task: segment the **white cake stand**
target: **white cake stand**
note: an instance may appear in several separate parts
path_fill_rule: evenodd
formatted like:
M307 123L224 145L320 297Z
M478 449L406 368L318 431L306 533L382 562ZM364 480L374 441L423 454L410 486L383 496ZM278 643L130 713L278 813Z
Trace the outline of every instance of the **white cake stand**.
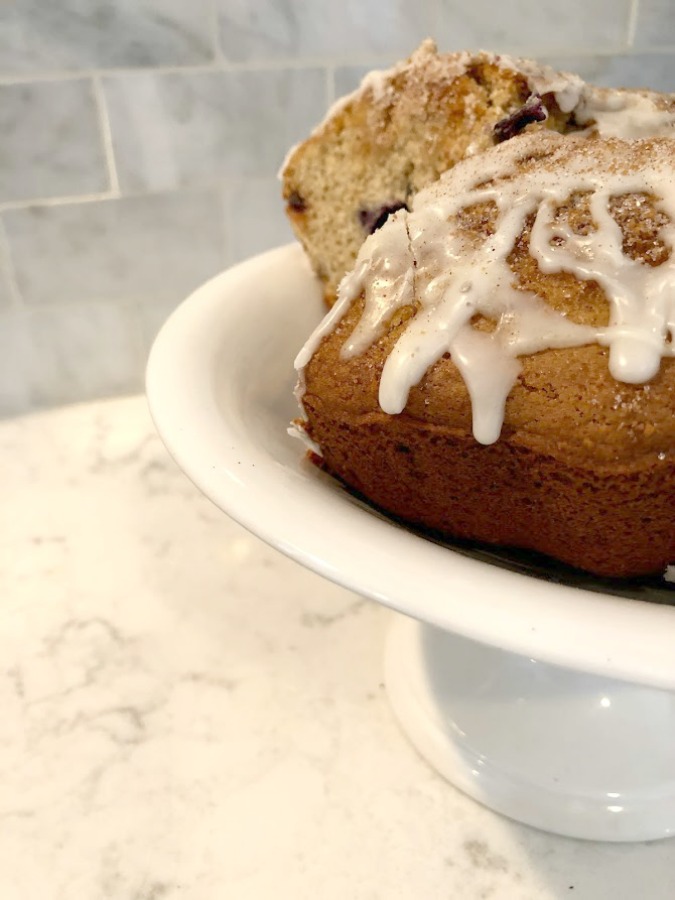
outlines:
M675 591L664 583L629 585L600 583L521 555L511 557L465 547L449 548L395 524L366 506L305 460L301 444L287 437L286 425L297 413L292 395L294 355L322 313L320 291L298 246L287 246L251 260L205 284L172 315L157 339L148 364L147 389L152 416L167 447L183 470L221 509L279 550L337 583L404 613L393 625L386 653L386 680L391 703L405 733L426 759L456 786L498 812L547 831L588 839L624 841L662 838L675 834Z

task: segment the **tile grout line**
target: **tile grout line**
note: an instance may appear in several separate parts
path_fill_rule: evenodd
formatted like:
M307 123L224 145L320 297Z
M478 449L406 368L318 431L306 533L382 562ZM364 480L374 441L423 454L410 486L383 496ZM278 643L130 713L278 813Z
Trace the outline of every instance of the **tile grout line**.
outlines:
M391 64L392 55L364 55L351 58L326 59L317 57L268 59L261 59L242 62L233 62L222 56L209 62L181 65L164 65L137 67L95 68L79 71L58 71L36 72L29 74L0 74L0 85L7 85L44 82L74 80L98 77L123 77L136 75L203 74L215 73L246 72L316 69L324 69L327 64L339 66Z
M6 283L9 289L10 305L10 309L18 309L25 308L25 304L19 287L15 269L12 258L8 235L5 223L1 215L0 217L0 260L3 264Z
M244 178L248 182L261 184L278 181L273 171L262 175L218 177L195 184L183 184L173 185L169 187L132 189L125 191L123 195L115 195L110 191L91 194L28 198L14 201L0 201L0 213L18 210L25 210L37 207L52 207L103 202L118 199L126 199L169 196L199 193L208 193L237 184Z
M109 180L109 192L114 197L118 197L120 193L119 180L115 158L109 114L100 76L96 75L92 78L93 91L96 104L99 124Z
M0 213L15 210L22 210L37 207L53 207L72 204L83 203L88 203L118 199L118 195L114 194L110 191L91 194L75 195L66 195L51 197L28 198L23 200L0 202Z
M631 0L631 4L629 12L626 41L627 41L627 47L629 50L634 47L639 5L640 0Z
M258 60L243 62L231 62L224 58L206 63L186 65L106 68L77 71L37 72L29 74L0 75L0 86L7 86L46 82L150 75L189 75L246 72L271 72L287 70L298 70L369 66L374 68L389 67L395 62L396 54L361 54L351 57L320 58L310 57L300 59L284 58L276 60ZM609 50L598 50L594 48L557 47L536 53L531 46L519 46L503 52L513 55L533 55L541 57L570 56L581 58L601 57L608 58L626 53L625 40L622 45ZM675 44L666 46L640 48L639 55L652 56L667 56L675 54ZM634 30L639 0L631 0L632 4L628 31ZM403 58L406 52L399 52L398 57ZM635 35L629 34L630 41Z
M214 63L221 63L227 62L221 45L220 38L219 14L216 0L210 0L210 22L212 47L214 55Z

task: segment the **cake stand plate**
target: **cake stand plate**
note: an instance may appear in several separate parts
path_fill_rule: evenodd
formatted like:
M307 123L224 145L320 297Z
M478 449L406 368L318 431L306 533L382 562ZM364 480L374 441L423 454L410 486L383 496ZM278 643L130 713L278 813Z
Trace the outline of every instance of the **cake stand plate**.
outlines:
M406 733L426 758L454 784L493 809L542 829L579 837L612 840L637 840L670 836L675 821L675 589L659 579L635 584L596 580L529 555L438 542L389 520L346 491L305 459L301 445L287 436L287 423L299 413L292 397L294 356L322 314L321 291L299 247L289 245L232 268L196 291L169 319L155 342L148 365L147 394L155 424L169 451L188 476L221 509L271 545L332 581L413 618L395 625L387 651L387 682L392 705Z

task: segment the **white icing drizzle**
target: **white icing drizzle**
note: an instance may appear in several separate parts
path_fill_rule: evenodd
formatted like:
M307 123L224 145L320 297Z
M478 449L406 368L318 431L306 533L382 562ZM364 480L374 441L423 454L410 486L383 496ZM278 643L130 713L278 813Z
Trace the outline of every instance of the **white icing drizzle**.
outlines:
M587 125L601 136L607 138L634 139L644 137L675 137L675 111L665 108L667 100L674 101L673 95L660 95L649 92L644 92L602 89L586 85L576 105L575 118L580 125Z
M426 38L409 58L386 70L374 70L366 74L356 90L335 100L320 123L312 130L311 137L321 134L335 117L342 113L346 107L370 93L373 105L387 105L395 96L393 85L395 78L405 71L422 82L449 81L466 73L470 66L479 62L491 63L504 69L521 73L527 80L530 91L540 95L553 95L562 113L573 113L577 122L604 137L634 138L648 136L673 136L675 129L675 112L664 107L673 105L675 96L646 91L631 91L598 88L587 84L576 74L559 71L533 60L496 54L486 51L439 54L435 42ZM302 144L297 144L289 149L278 172L280 179ZM477 149L471 144L465 154L470 155Z
M541 132L522 136L465 161L415 197L412 213L401 210L363 244L354 269L341 283L336 304L309 339L295 361L301 373L325 336L331 332L357 297L364 295L364 309L359 322L340 350L344 359L360 354L382 334L394 312L407 305L415 310L387 359L380 378L379 403L384 412L397 415L405 408L410 390L445 353L449 353L465 381L472 403L474 437L484 445L496 441L501 431L506 399L521 369L516 357L552 348L574 347L595 342L610 348L609 367L614 379L629 383L645 382L657 373L663 356L675 356L675 258L655 267L633 261L622 252L622 233L609 211L610 198L629 193L652 194L672 223L661 229L659 237L669 248L675 247L675 173L670 162L656 156L653 165L626 175L611 167L611 145ZM610 323L605 329L574 324L534 294L517 288L507 260L530 215L536 215L530 238L530 251L544 272L570 272L581 280L596 280L610 303ZM554 219L555 208L577 192L589 192L595 230L581 236ZM486 201L497 207L495 233L482 241L461 229L456 216L464 209ZM543 149L554 154L528 174L517 171L518 162ZM477 313L499 323L492 333L479 332L470 323Z
M387 223L388 251L359 260L353 270L345 276L338 289L339 296L357 297L364 290L367 300L365 312L359 324L348 340L344 351L346 355L354 356L365 351L372 342L373 336L381 334L392 313L397 309L408 304L413 288L413 268L405 212L401 210L390 217ZM294 365L302 380L302 372L325 336L331 333L346 311L347 303L337 302L312 334L296 358Z
M435 42L426 38L409 58L388 69L370 71L363 78L356 90L335 100L328 109L322 120L311 132L311 138L322 134L332 120L339 115L351 104L370 94L373 106L389 104L395 98L394 81L401 74L406 72L421 83L448 82L465 74L471 65L481 62L490 63L506 69L522 73L526 77L530 91L540 95L552 94L561 110L566 113L575 108L583 96L586 86L580 77L571 73L558 72L550 67L531 60L499 55L483 50L475 52L465 51L448 54L438 54ZM277 173L278 179L283 180L284 173L302 144L297 144L289 149Z
M492 59L500 67L522 73L527 79L530 91L539 95L552 94L558 106L563 113L570 113L580 101L586 86L583 80L576 74L564 72L559 72L548 66L531 60L501 55ZM490 59L492 55L483 50L480 55L485 58Z

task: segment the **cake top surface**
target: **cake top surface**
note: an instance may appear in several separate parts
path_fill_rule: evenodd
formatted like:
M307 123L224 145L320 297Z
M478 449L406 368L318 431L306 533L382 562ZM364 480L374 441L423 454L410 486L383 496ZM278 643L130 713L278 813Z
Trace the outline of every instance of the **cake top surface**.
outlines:
M429 85L449 83L465 74L476 65L491 65L523 75L533 96L553 95L562 113L573 113L578 125L594 131L603 137L633 138L647 136L675 136L675 95L666 95L647 90L626 90L599 88L587 84L576 74L558 71L537 61L484 51L464 51L452 53L439 53L434 40L426 39L409 58L385 70L374 70L366 74L355 91L336 100L312 133L314 137L327 131L351 105L365 102L375 109L385 109L396 101L403 79L406 91L413 92L423 97ZM279 172L282 176L300 145L294 145L288 152Z
M360 354L382 335L395 312L408 306L413 313L384 365L378 398L383 411L394 414L404 410L410 389L440 357L449 352L464 379L472 401L474 435L481 443L493 443L500 435L506 399L521 369L517 358L544 350L596 343L608 348L610 373L618 382L645 383L658 373L662 359L675 353L675 141L663 138L632 140L568 137L541 131L520 136L459 164L415 197L412 211L399 210L362 245L355 267L340 284L338 301L295 360L299 370L306 365L324 336L330 333L358 296L365 298L361 319L341 350L344 357ZM526 235L527 250L544 274L569 273L579 280L598 283L609 303L609 322L601 326L574 321L519 284L509 258ZM632 217L648 236L632 244L620 222ZM474 328L476 316L493 323L491 331Z

